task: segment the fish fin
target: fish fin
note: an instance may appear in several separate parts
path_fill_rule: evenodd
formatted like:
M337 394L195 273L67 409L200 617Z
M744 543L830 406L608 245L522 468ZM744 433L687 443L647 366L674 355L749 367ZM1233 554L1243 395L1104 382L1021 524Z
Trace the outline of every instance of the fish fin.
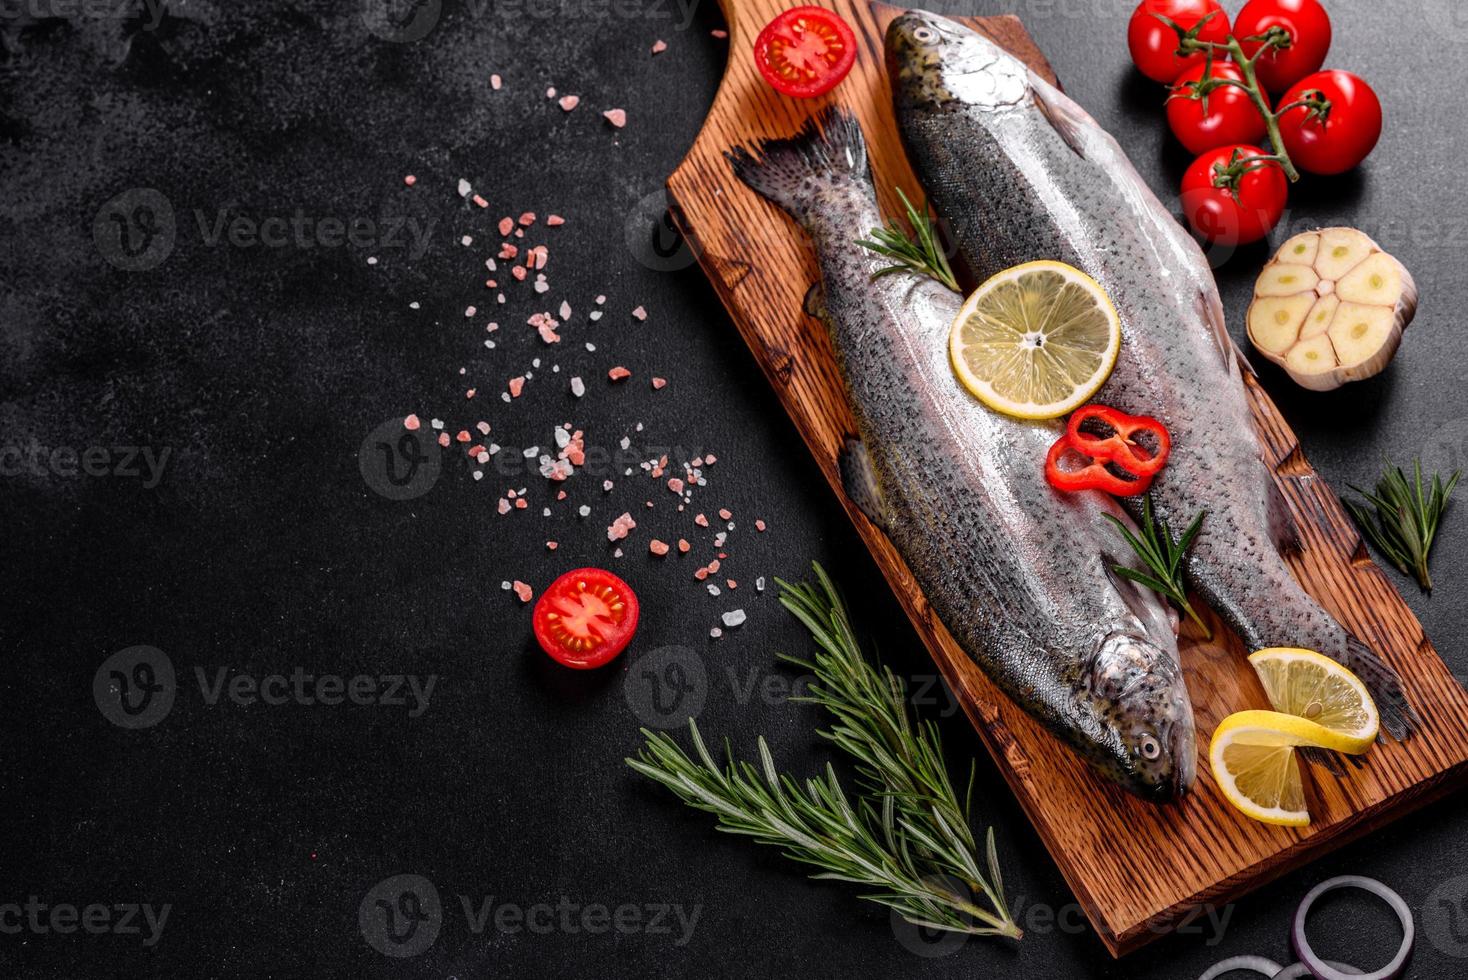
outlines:
M1031 85L1036 106L1066 144L1082 159L1087 159L1085 127L1096 128L1097 124L1085 111L1052 87L1035 78Z
M832 180L845 176L869 184L870 180L865 139L859 124L849 111L833 105L807 121L793 137L760 140L751 148L739 145L724 154L737 177L763 197L804 223L820 190Z
M828 320L828 315L825 300L825 294L823 284L818 281L807 290L802 303L802 309L807 315L823 321Z
M843 487L847 496L873 524L884 529L884 509L879 486L865 445L858 438L848 437L839 455L838 461Z
M1257 372L1228 332L1222 303L1216 289L1200 289L1198 297L1198 311L1216 342L1225 368L1233 377L1236 371L1242 371L1257 376Z
M1380 717L1381 729L1398 741L1408 738L1421 722L1420 717L1405 695L1399 675L1368 646L1354 636L1348 636L1346 653L1334 658L1351 671L1365 684L1375 703Z
M1355 770L1364 767L1364 761L1358 756L1346 755L1315 747L1302 747L1297 750L1302 758L1306 761L1324 768L1337 778L1343 778L1348 774L1344 762L1349 762Z

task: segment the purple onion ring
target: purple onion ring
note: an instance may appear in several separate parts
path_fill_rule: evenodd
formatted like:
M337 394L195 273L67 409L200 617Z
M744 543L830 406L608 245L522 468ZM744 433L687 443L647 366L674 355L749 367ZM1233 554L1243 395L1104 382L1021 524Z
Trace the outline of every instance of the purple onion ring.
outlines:
M1298 980L1311 975L1310 967L1301 961L1285 968L1275 975L1271 980ZM1327 965L1352 977L1360 977L1361 971L1349 965L1327 961Z
M1333 878L1319 884L1308 893L1295 914L1291 938L1294 951L1315 980L1347 980L1351 975L1320 959L1311 948L1305 933L1305 923L1309 910L1322 894L1342 888L1358 888L1379 897L1398 915L1403 931L1402 943L1395 956L1386 966L1369 974L1355 974L1365 980L1394 980L1401 975L1414 944L1415 936L1415 923L1410 909L1400 895L1378 880L1366 877L1350 875Z
M1239 970L1249 970L1269 978L1275 977L1282 969L1280 965L1261 956L1245 955L1229 958L1211 966L1198 980L1215 980L1227 973Z

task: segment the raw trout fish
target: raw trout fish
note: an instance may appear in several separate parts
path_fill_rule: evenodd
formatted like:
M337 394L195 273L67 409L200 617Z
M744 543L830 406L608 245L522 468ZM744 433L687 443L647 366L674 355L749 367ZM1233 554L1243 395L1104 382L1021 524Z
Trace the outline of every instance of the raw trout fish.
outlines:
M840 464L848 494L895 543L935 611L965 650L1004 691L1105 775L1149 800L1168 800L1191 786L1195 770L1194 723L1176 652L1176 617L1154 595L1111 573L1108 563L1131 560L1098 533L1104 513L1121 513L1103 494L1058 495L1044 481L1041 462L1059 430L1052 424L1022 422L990 412L960 386L947 361L947 337L961 298L929 278L904 272L873 279L889 263L857 244L882 224L859 124L840 111L829 110L794 137L728 153L737 177L797 220L813 240L822 275L805 308L828 325L861 436L848 442Z
M1201 249L1161 205L1116 142L1082 108L987 38L946 18L914 10L891 22L885 47L898 121L909 156L974 275L981 281L1014 264L1040 259L1062 260L1088 273L1104 287L1122 317L1123 341L1117 368L1095 400L1128 412L1161 418L1173 435L1173 454L1152 490L1156 514L1178 531L1202 511L1207 515L1185 566L1191 584L1252 649L1277 646L1310 648L1332 657L1362 678L1374 696L1385 732L1404 739L1418 722L1394 670L1322 608L1293 577L1283 556L1299 539L1248 409L1241 371L1242 357L1227 332L1215 281Z

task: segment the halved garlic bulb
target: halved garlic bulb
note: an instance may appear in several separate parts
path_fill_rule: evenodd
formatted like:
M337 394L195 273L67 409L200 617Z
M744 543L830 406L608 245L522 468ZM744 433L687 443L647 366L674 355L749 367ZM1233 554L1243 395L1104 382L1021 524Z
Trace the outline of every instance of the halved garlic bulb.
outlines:
M1247 318L1247 329L1254 346L1305 388L1323 391L1382 372L1397 351L1402 333L1415 314L1417 299L1416 285L1405 267L1363 232L1349 228L1330 228L1298 235L1286 241L1260 274Z

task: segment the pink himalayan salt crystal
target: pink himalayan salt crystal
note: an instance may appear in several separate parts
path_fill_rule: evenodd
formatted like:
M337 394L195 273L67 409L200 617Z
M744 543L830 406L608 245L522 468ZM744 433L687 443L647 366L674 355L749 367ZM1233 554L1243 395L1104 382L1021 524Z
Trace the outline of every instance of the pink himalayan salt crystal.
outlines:
M551 551L555 551L558 546L558 542L551 540L546 542L547 549Z
M537 328L541 339L545 344L560 343L561 337L555 332L554 323L548 322L540 324Z
M706 580L709 574L709 568L703 567L696 570L694 574L694 578L699 581Z
M659 39L652 45L651 53L655 55L667 50L667 45L663 40Z
M669 553L670 548L668 544L657 539L653 539L649 544L649 549L652 554L659 556L663 556Z
M533 596L533 591L527 583L516 579L513 583L513 588L522 603L528 603Z
M460 443L466 443L470 442L472 437L467 430L461 430L456 437Z
M615 366L608 371L608 375L609 379L615 382L625 379L631 376L631 371L622 366Z
M626 123L626 114L625 110L618 108L603 111L604 118L614 127L619 129L624 127Z
M726 521L732 518L732 512L725 508L721 508L718 513L721 518Z
M534 224L537 219L537 215L533 212L527 212L521 214L518 220L521 226L528 227Z
M700 513L695 516L695 523L702 527L709 527L709 522L707 518L703 513Z
M568 95L561 98L558 103L561 109L566 112L574 110L579 104L580 100L578 96L574 95Z
M636 528L636 523L629 513L623 512L607 529L607 536L609 541L616 541L626 538L631 529Z
M508 380L508 389L512 398L516 398L520 396L525 380L523 376L516 376Z
M720 29L714 29L710 31L711 36L718 39L725 39L729 36L727 31Z
M508 499L501 497L498 502L497 506L497 510L500 515L504 515L510 511L511 505Z
M565 219L561 216L554 214L552 214L547 217L546 224L551 227L557 227L565 224Z
M404 418L404 426L406 430L415 431L419 429L421 424L419 417L415 414L410 414Z
M451 441L449 434L446 432L441 432L438 438L439 445L446 448L450 445Z
M676 494L680 494L683 492L685 485L683 480L676 477L671 477L667 482L667 486L670 491Z
M514 220L510 217L506 216L500 220L498 227L499 233L502 237L510 235L515 228Z
M691 547L690 543L685 539L680 538L677 543L678 550L682 553L686 554L690 551Z
M501 89L503 84L503 78L498 74L492 74L490 78L490 82L492 90L497 91Z
M765 531L767 526L765 521L761 519L757 519L755 522L755 526L757 531L761 532Z
M515 507L518 509L525 509L529 506L527 500L522 497L515 500Z
M475 193L472 199L475 204L482 209L488 207L488 202L482 195Z
M517 281L525 281L528 274L524 266L517 265L511 268L512 277Z
M415 175L409 174L404 177L404 184L411 187L416 184L417 179Z
M636 319L640 321L646 321L648 315L647 312L643 306L640 305L633 310L631 315Z
M652 388L655 390L659 390L666 386L667 382L666 379L659 377L653 377L651 381Z

